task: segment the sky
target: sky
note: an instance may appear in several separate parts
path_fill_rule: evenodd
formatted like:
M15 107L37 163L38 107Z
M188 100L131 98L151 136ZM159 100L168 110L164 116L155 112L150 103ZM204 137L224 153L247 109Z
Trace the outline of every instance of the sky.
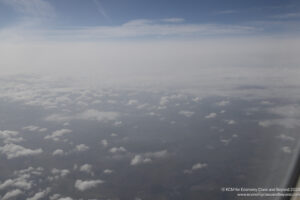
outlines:
M157 1L131 0L25 0L0 0L0 64L2 73L48 73L80 75L84 74L100 76L104 79L110 77L114 80L123 78L130 79L138 77L149 80L159 76L163 79L183 80L183 76L189 79L193 75L206 73L220 76L220 70L231 74L234 67L243 73L247 73L254 68L277 68L298 66L299 38L300 2L295 0L255 0L251 1L239 0L200 0L196 1L162 0Z

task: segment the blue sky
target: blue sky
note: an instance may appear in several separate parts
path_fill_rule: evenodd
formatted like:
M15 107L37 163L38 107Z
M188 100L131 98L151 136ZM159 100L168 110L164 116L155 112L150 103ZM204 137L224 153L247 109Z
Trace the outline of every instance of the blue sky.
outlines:
M28 34L29 31L38 30L48 37L61 35L65 36L67 35L78 36L73 39L83 38L84 34L88 38L137 38L162 37L166 38L171 37L191 37L232 35L236 36L243 35L262 35L287 33L292 34L299 34L300 6L299 0L254 0L250 1L242 0L146 0L56 0L0 0L0 33L12 29L26 29L27 33L21 35ZM123 28L124 25L132 25L132 22L139 22L130 27ZM121 32L125 34L115 34ZM52 31L56 31L54 35Z
M104 78L111 77L113 81L126 78L130 80L134 78L141 77L154 80L157 76L174 78L184 75L188 81L191 76L195 77L204 72L209 72L209 78L222 76L226 73L235 75L237 71L256 74L256 70L252 71L253 68L268 68L273 67L279 69L283 66L298 67L300 62L298 54L300 45L300 0L199 0L195 1L189 0L55 0L0 0L0 74L5 72L18 73L24 72L45 73L49 72L79 75L86 73Z

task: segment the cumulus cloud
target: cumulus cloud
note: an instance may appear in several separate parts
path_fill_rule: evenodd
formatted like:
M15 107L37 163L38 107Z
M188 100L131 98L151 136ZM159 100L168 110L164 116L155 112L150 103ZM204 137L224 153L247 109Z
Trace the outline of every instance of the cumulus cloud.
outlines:
M281 134L277 137L280 139L288 141L293 141L296 139L292 137L284 134Z
M204 117L207 119L215 118L217 115L216 113L211 113L207 115Z
M219 102L216 104L219 106L225 106L229 104L230 102L228 100L224 100Z
M103 172L103 173L108 174L114 173L113 172L113 170L109 169L105 169Z
M27 200L35 200L44 199L46 195L50 192L50 188L48 188L46 189L35 194L35 195L31 197L26 199Z
M61 149L55 149L57 150L53 151L52 155L55 156L63 156L65 154L63 150Z
M194 164L191 168L192 169L188 169L184 170L184 173L187 174L193 173L193 171L199 170L207 167L208 165L205 163L198 163Z
M72 130L68 129L60 129L62 130L57 130L55 131L50 135L45 136L44 138L47 139L52 139L54 141L59 141L62 136L68 134L72 132Z
M54 176L55 180L56 179L67 176L70 172L70 170L66 169L59 169L53 168L51 171L51 172Z
M104 183L104 181L100 180L85 180L87 181L80 180L76 180L75 184L75 188L79 190L80 191L85 191L89 189L97 187L97 185Z
M133 159L132 159L130 164L132 165L136 165L144 163L148 163L152 161L150 158L145 158L141 155L135 155Z
M0 131L0 139L3 139L4 144L12 143L16 143L21 142L24 140L22 137L19 137L19 132L15 131L5 130L4 131Z
M30 156L37 155L43 153L43 150L41 148L37 149L32 149L26 148L22 146L14 144L6 144L5 146L1 147L0 146L0 151L1 153L6 155L8 159L16 158L19 157Z
M33 132L36 131L40 132L44 132L48 130L47 128L41 128L37 126L33 125L28 125L30 126L26 126L21 129L24 130L25 130Z
M62 195L58 194L54 194L49 197L50 199L51 200L73 200L73 198L69 197L62 197Z
M2 200L8 200L6 199L16 198L18 196L22 195L23 193L24 192L19 189L15 189L15 190L10 191L5 194L2 198Z
M293 152L292 151L291 147L287 146L285 146L280 149L285 153L289 154Z
M178 114L184 115L186 117L191 117L195 114L194 113L193 111L182 110L178 112L180 113Z
M101 144L103 147L107 147L108 145L108 141L106 139L102 139L104 140L101 140Z
M91 120L104 122L111 121L116 119L121 115L117 112L105 111L101 111L93 109L89 109L80 113L74 114L76 115L57 114L53 114L47 117L46 118L47 121L62 122L64 122L74 120Z
M164 158L168 156L168 154L167 150L160 150L162 151L150 152L149 152L141 154L135 155L131 161L130 165L136 165L148 163L152 162L153 159L159 159Z
M278 125L282 126L286 128L292 128L299 127L300 125L300 121L299 119L289 118L279 118L281 119L277 119L263 120L258 122L259 125L263 127L268 127L276 125Z
M83 164L85 165L80 166L79 171L87 173L93 176L94 174L93 170L92 169L92 165L88 164Z
M120 146L122 147L114 147L109 150L110 153L115 153L126 152L127 151L124 147Z
M77 144L74 150L77 152L83 152L89 150L89 147L87 145L83 144L79 144L78 146Z
M234 120L224 120L228 125L232 125L236 124L236 121Z

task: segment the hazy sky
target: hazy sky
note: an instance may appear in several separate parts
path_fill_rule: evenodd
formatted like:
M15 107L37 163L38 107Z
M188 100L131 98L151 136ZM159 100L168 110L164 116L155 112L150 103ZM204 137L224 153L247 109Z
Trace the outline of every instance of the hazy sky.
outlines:
M145 80L154 78L178 80L193 76L197 79L208 77L222 77L226 74L254 74L257 69L263 68L267 70L266 74L272 73L279 73L277 69L297 67L300 62L297 55L299 51L300 11L299 1L281 1L277 0L253 1L236 0L190 1L168 0L151 1L131 0L40 0L0 0L0 64L2 73L50 73L74 75L89 74L103 78L122 79L133 79L140 78Z

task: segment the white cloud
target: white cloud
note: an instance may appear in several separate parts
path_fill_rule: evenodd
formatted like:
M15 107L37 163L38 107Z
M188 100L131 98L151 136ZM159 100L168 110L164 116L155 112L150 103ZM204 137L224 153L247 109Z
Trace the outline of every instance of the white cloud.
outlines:
M103 172L103 173L108 174L110 174L114 172L113 170L109 169L105 169Z
M87 173L93 176L94 174L92 169L92 165L88 164L83 164L85 165L80 166L79 171Z
M1 131L0 129L0 138L3 139L4 144L12 143L16 143L21 142L24 140L22 137L18 137L19 133L20 132L7 130Z
M38 130L40 128L38 126L32 125L28 125L30 126L26 126L22 128L23 130L34 131Z
M66 134L68 134L72 132L72 130L68 129L62 129L60 130L55 131L50 135L48 135L43 138L48 139L52 139L54 141L58 141L61 139L59 138Z
M63 150L61 149L55 149L57 150L53 151L52 155L55 156L63 156L65 154Z
M5 200L9 199L14 198L23 194L23 192L21 190L17 189L10 191L5 194L2 198L2 200Z
M285 146L281 148L283 152L288 154L292 153L292 151L290 147L289 146Z
M236 121L234 120L224 120L228 125L232 125L236 124Z
M281 19L279 20L286 19L295 19L300 18L300 12L291 12L289 13L282 14L278 15L275 15L271 16L271 18L276 19Z
M41 148L37 149L32 149L26 148L22 146L14 144L6 144L5 146L1 147L0 146L0 151L1 153L6 155L8 159L10 159L20 157L36 155L43 153L43 150Z
M288 141L293 141L296 139L292 137L284 134L281 134L277 137L280 139Z
M76 180L75 184L75 188L79 190L80 191L85 191L89 189L97 187L97 185L104 183L102 180L85 180L87 181L80 180Z
M87 145L83 144L78 144L80 145L76 145L75 150L75 151L79 152L83 152L89 150L89 147Z
M182 18L164 18L166 19L162 19L161 21L171 23L178 23L186 21Z
M215 118L217 115L216 113L211 113L207 115L204 117L207 119Z
M219 102L216 104L219 106L225 106L229 104L230 102L228 100L224 100Z
M106 139L102 139L104 140L101 140L101 143L103 147L107 147L108 145L108 141Z
M208 165L205 163L198 163L194 164L191 168L192 169L188 169L184 170L185 175L186 174L190 174L194 172L193 171L199 170L207 167Z
M133 159L132 159L130 164L132 165L136 165L144 163L148 163L152 161L150 158L145 158L141 155L135 155Z
M73 200L73 198L69 197L60 197L63 195L57 194L52 194L54 195L50 196L50 200Z
M16 11L21 13L25 15L25 16L36 17L53 17L55 16L55 12L53 7L47 1L43 0L25 0L27 1L21 0L1 0L0 2L6 3L7 4L13 7Z
M259 125L263 127L268 127L276 125L278 125L282 126L286 128L292 128L299 127L300 125L300 121L299 119L289 118L280 118L282 119L277 119L263 120L258 122Z
M51 171L52 174L60 177L63 177L69 174L70 172L70 170L66 169L59 169L53 168Z
M50 188L48 188L44 190L37 193L33 196L29 198L25 199L28 200L37 200L45 198L46 195L50 192Z
M131 161L130 165L136 165L148 163L152 162L153 159L159 159L164 158L168 156L168 154L167 150L160 150L162 151L150 152L149 152L141 154L135 155Z
M104 111L100 111L93 109L89 109L74 115L57 114L53 114L47 117L46 118L47 121L62 122L64 122L72 120L90 120L101 121L105 122L114 120L118 118L120 114L116 112Z
M192 166L192 170L196 170L201 169L208 166L207 165L206 163L197 163Z
M194 113L193 111L182 110L178 112L180 113L178 114L184 115L186 117L191 117L195 114Z
M121 147L114 147L109 150L110 153L115 153L126 152L127 151L124 147L120 146Z

